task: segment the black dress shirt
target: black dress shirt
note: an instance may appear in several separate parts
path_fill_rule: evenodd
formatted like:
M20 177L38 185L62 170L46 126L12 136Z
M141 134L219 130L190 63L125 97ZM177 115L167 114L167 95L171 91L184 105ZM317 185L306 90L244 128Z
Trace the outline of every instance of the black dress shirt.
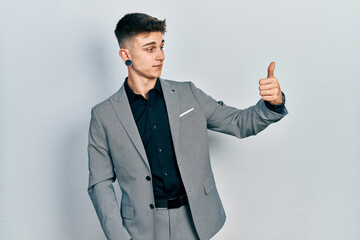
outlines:
M148 99L146 99L140 94L135 94L129 86L126 78L124 83L125 89L133 115L135 121L144 146L149 163L152 175L152 181L155 199L171 198L178 197L185 194L185 190L180 175L176 160L166 107L159 78L156 82L155 87L148 92Z
M125 89L133 115L135 121L144 146L151 170L155 199L171 198L178 197L185 194L185 190L181 178L177 164L172 140L167 111L161 86L158 78L156 82L155 87L148 92L148 99L146 99L140 94L135 94L129 86L126 78L124 83ZM266 108L279 113L284 113L285 96L282 92L283 96L283 103L279 105L271 105L269 102L265 101Z

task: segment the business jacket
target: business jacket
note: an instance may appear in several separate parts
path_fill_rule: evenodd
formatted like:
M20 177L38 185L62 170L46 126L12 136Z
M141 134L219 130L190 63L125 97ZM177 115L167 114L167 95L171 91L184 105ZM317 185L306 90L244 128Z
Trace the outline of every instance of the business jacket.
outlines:
M88 192L94 206L104 232L107 238L113 240L152 240L156 240L154 199L152 182L147 180L146 176L151 176L151 172L144 147L131 111L123 84L118 91L107 99L92 108L89 132L88 154L89 158L89 179ZM178 82L159 78L164 95L175 153L182 180L187 194L193 220L200 239L209 239L221 229L225 221L226 215L216 187L210 162L207 129L209 129L242 138L259 133L270 124L278 121L287 114L286 108L284 114L280 114L268 109L263 100L259 100L257 104L246 109L238 109L215 100L196 87L192 82ZM117 179L123 196L118 203L112 184Z

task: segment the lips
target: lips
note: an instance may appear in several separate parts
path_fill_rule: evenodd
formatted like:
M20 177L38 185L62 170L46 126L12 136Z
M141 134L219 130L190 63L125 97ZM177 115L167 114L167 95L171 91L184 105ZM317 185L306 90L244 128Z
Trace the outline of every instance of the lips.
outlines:
M161 68L162 68L162 64L158 64L160 65L155 65L152 67Z

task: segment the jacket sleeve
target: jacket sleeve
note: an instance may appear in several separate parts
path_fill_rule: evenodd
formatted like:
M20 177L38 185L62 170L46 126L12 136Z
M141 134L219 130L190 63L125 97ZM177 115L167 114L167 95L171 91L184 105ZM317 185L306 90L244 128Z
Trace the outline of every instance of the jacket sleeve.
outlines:
M255 105L245 109L238 109L234 107L228 106L221 101L217 101L198 88L191 82L189 82L193 94L204 114L207 120L207 127L212 130L235 136L238 138L244 138L253 135L255 135L265 129L270 124L278 121L288 113L285 107L283 114L272 111L266 107L264 100L260 99Z
M131 238L128 232L123 225L122 218L120 214L120 210L112 183L115 181L116 177L108 147L107 138L104 130L94 108L92 108L88 140L89 179L88 192L94 206L102 228L108 240L128 240Z

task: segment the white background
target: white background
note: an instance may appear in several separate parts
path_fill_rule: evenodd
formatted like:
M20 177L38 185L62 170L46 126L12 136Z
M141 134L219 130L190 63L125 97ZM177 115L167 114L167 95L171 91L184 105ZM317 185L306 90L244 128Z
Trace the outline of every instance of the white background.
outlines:
M0 239L21 240L105 239L87 191L88 172L87 165L87 138L91 107L108 97L119 89L128 72L118 55L118 46L113 31L118 20L127 12L144 12L161 19L166 18L168 30L165 36L165 64L162 77L180 81L191 80L198 87L216 99L239 108L245 108L258 102L258 80L266 76L269 62L276 61L275 74L287 98L288 116L256 136L240 140L224 134L209 132L212 164L218 187L227 215L226 226L212 239L271 240L360 240L360 110L359 79L360 5L358 1L305 0L301 1L274 0L236 1L184 1L176 3L168 1L56 1L35 0L31 1L1 0L0 5L0 224Z

